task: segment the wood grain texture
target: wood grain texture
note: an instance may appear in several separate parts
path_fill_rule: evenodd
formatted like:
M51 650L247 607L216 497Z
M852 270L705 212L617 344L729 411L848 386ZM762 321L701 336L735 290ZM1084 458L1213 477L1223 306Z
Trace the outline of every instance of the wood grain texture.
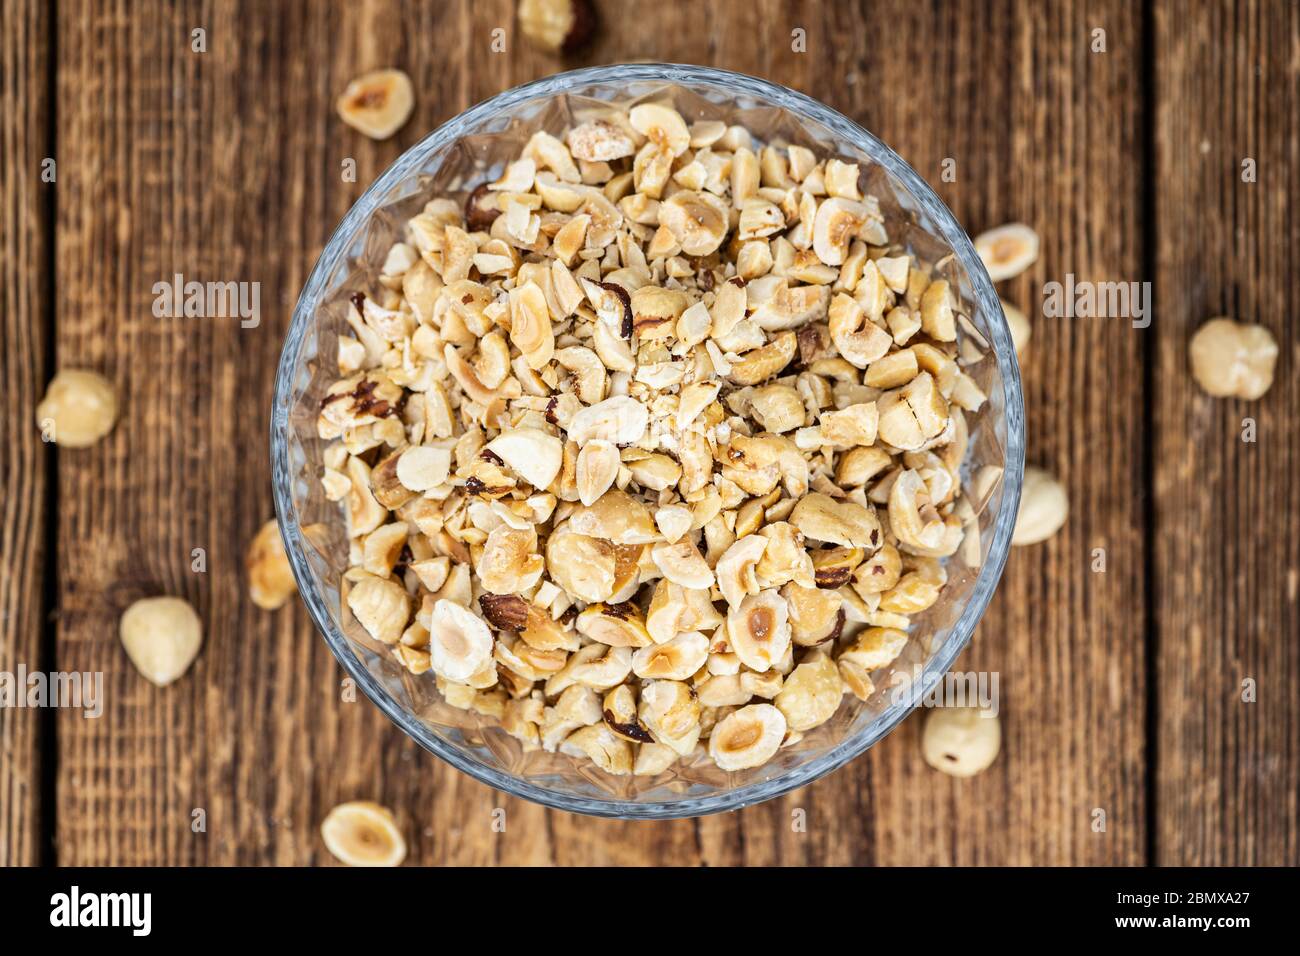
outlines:
M957 669L999 673L1004 741L1000 761L979 777L963 782L935 774L918 757L923 715L917 714L862 759L810 788L809 817L825 826L816 858L882 864L1099 864L1143 862L1145 833L1143 742L1143 547L1140 500L1142 447L1137 418L1119 411L1142 407L1140 339L1126 324L1044 319L1040 314L1042 284L1072 271L1081 278L1136 277L1142 263L1138 184L1127 172L1140 162L1141 103L1123 92L1139 68L1142 29L1138 11L1128 4L1006 3L968 5L863 4L856 17L824 22L808 90L875 131L927 179L972 234L1011 219L1033 224L1043 238L1040 260L1022 276L1000 284L999 293L1032 316L1033 337L1022 366L1028 428L1027 461L1057 473L1068 487L1073 515L1063 531L1045 544L1014 549L996 598ZM1102 546L1110 556L1105 574L1090 571L1090 551ZM1107 53L1090 53L1091 29L1108 29ZM895 42L860 50L852 38L887 35ZM944 159L955 160L956 182L943 182ZM1106 812L1106 832L1091 828L1097 808Z
M6 387L7 407L0 421L0 673L15 675L21 666L29 672L44 670L43 639L45 604L47 479L53 453L35 428L35 409L45 386L50 306L48 294L50 223L47 198L54 185L41 182L42 161L51 155L48 88L51 73L48 10L45 5L3 5L0 9L0 330L5 346L0 352L0 372ZM38 863L45 809L41 792L41 711L33 709L0 708L0 867Z
M424 757L365 700L346 703L339 690L342 675L297 602L270 615L246 600L242 553L253 532L272 515L266 422L275 364L293 301L329 233L364 187L420 133L460 109L453 97L425 96L416 119L397 140L376 145L344 130L333 114L333 98L366 62L389 56L398 11L380 5L82 4L61 11L59 89L69 170L59 217L59 259L68 281L60 287L59 359L64 364L98 363L128 396L123 424L102 444L61 472L60 549L65 561L58 646L62 666L105 671L110 709L101 721L59 720L58 854L61 863L309 864L327 857L316 831L332 805L362 795L396 807L408 832L419 834L439 799L456 803L464 780ZM172 593L190 599L205 621L205 646L187 678L161 691L139 680L116 639L116 618L132 599L147 593ZM152 316L153 284L178 273L199 281L260 282L261 324L246 330L234 319L159 319ZM451 44L421 80L454 79L468 73ZM424 29L454 31L458 9L421 4L426 16L454 18ZM446 836L413 841L413 859L433 860ZM206 29L206 53L192 51L191 30ZM206 550L207 572L191 571L195 547ZM356 161L356 183L343 181L343 162Z
M1156 81L1160 96L1156 120L1157 315L1151 331L1158 348L1154 374L1157 434L1155 466L1158 650L1155 691L1159 710L1156 762L1157 863L1183 865L1300 864L1300 612L1300 376L1296 371L1300 353L1300 221L1294 209L1300 193L1300 133L1300 12L1293 3L1162 3L1155 8ZM1274 386L1259 402L1211 399L1190 378L1186 346L1197 326L1219 314L1268 327L1281 348ZM1243 161L1255 160L1258 181L1243 182ZM1257 424L1256 442L1242 441L1247 417ZM1243 681L1255 682L1256 703L1243 701Z

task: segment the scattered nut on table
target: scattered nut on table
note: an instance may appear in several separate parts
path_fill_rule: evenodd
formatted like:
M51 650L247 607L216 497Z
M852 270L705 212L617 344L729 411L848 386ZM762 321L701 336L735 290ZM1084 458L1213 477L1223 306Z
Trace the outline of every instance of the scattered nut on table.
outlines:
M596 15L591 0L520 0L518 7L518 17L522 33L534 45L549 53L567 54L574 53L587 43L594 32L596 24Z
M269 610L279 609L298 590L284 547L277 521L273 519L263 525L250 543L246 557L250 599L259 607Z
M336 103L337 111L344 122L373 139L384 140L396 133L408 120L414 107L414 94L411 80L403 71L396 69L382 69L365 74L351 81Z
M1050 473L1040 468L1031 466L1025 467L1019 509L1012 537L1012 545L1028 545L1041 542L1051 537L1063 526L1068 516L1069 506L1067 493L1063 485Z
M844 700L868 699L910 640L911 623L940 600L962 543L979 528L961 478L971 425L985 400L965 305L943 274L890 239L877 197L862 194L863 169L803 147L764 145L741 126L689 121L667 102L588 110L570 130L537 131L499 174L429 200L388 253L377 287L353 298L337 376L322 398L317 433L327 444L321 481L346 518L352 557L341 586L352 627L386 648L412 675L435 682L445 704L492 718L523 747L571 755L611 774L659 774L681 759L737 771L759 766L833 718Z
M935 707L928 712L922 738L922 752L927 763L935 769L955 777L970 777L988 768L999 754L1001 740L1000 721L996 713L990 710L972 706L968 707Z
M129 657L141 674L158 686L167 686L185 673L197 654L202 642L202 628L199 616L184 599L163 596L137 600L123 614L119 623L120 638Z
M406 844L393 815L387 808L371 801L353 801L336 806L326 817L321 825L322 838L328 850L340 861L351 866L370 867L395 867L403 863L407 851Z
M1037 233L1030 227L1022 223L1009 223L984 232L974 239L974 245L989 274L991 280L995 282L1012 278L1020 274L1038 259L1040 242Z
M58 372L49 384L45 395L36 408L37 424L46 440L67 448L81 448L93 445L112 430L118 414L117 392L109 381L97 373L85 370L66 369Z
M1032 328L1027 317L1023 311L1002 299L1001 302L1002 306L1017 357L1022 357L1031 336Z
M1260 399L1271 387L1279 350L1273 335L1262 325L1241 323L1227 317L1217 317L1203 324L1192 337L1189 347L1189 355L1193 376L1207 394L1217 397L1236 397L1248 400Z

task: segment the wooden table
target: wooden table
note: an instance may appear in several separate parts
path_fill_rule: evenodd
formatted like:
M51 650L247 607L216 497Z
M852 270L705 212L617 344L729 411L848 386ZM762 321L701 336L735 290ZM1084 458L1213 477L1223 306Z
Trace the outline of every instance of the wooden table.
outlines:
M311 2L18 1L0 5L0 310L6 407L0 418L0 669L103 671L105 711L97 720L66 710L0 709L0 864L300 864L329 862L317 825L337 801L371 797L395 808L417 863L931 864L1295 864L1300 861L1300 374L1300 216L1300 8L1291 2L1175 2L803 3L780 0L604 2L600 37L583 56L562 63L525 45L508 0ZM406 148L458 111L511 85L570 66L640 59L712 64L773 79L822 99L876 132L927 178L972 233L1011 219L1033 223L1044 240L1039 263L1000 290L1034 317L1024 373L1031 461L1057 471L1070 490L1071 520L1049 543L1017 551L962 667L1001 673L1004 752L988 773L964 782L937 775L920 760L916 718L847 768L789 797L725 816L652 824L583 819L505 798L424 754L366 701L340 701L341 672L298 603L271 614L246 600L242 551L272 510L266 433L273 373L293 301L331 230L368 183ZM1188 377L1190 331L1216 313L1264 323L1282 346L1276 384L1258 403L1208 399ZM147 592L187 597L205 620L206 646L187 677L162 691L138 677L116 638L120 610ZM57 367L92 367L115 381L125 399L125 416L105 442L80 452L41 443L33 407ZM418 92L414 117L393 141L374 143L341 125L332 102L355 73L392 64L410 72ZM1156 306L1149 329L1122 319L1049 319L1041 316L1042 285L1071 273L1079 280L1151 282ZM154 319L152 285L178 272L203 280L261 282L262 322ZM192 549L206 549L207 572L192 571ZM1258 441L1242 442L1243 418L1255 419ZM340 176L344 159L356 159L356 183ZM205 29L206 53L192 50L193 29ZM494 29L504 29L506 52L491 52ZM57 159L55 182L41 178L45 158ZM496 807L507 809L505 833L492 829Z

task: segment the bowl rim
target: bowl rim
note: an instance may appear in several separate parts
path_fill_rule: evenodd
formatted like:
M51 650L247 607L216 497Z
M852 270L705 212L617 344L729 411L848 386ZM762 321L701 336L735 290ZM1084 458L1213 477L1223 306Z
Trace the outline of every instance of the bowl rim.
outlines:
M595 816L629 819L673 819L733 810L781 796L825 776L859 756L897 727L940 681L967 644L989 604L1006 563L1021 490L1024 461L1024 412L1018 364L998 297L973 244L948 207L908 163L867 129L825 104L773 81L713 67L668 63L641 63L594 66L550 75L505 90L451 118L402 153L363 193L330 235L298 298L277 368L270 429L274 500L279 526L296 582L313 622L348 675L391 721L428 751L477 780L499 790L555 809ZM932 219L941 238L958 257L971 280L973 296L986 314L1003 391L1006 440L1001 507L992 525L993 538L968 599L942 648L922 667L920 679L909 682L906 698L894 702L863 729L804 765L771 779L702 796L650 802L564 794L483 764L437 736L381 686L333 620L324 595L315 587L293 501L288 435L296 365L328 283L381 203L417 170L426 155L464 136L473 125L501 110L535 98L553 96L598 83L639 81L731 87L814 120L836 136L864 151L902 185Z

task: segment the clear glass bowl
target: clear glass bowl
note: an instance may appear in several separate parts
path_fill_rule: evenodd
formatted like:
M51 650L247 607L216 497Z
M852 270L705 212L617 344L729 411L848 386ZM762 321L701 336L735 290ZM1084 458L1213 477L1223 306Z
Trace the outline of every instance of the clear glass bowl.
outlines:
M563 810L624 818L671 818L730 810L769 799L819 779L865 751L899 723L954 663L991 599L1008 554L1022 478L1024 423L1018 368L998 297L965 232L929 186L895 153L856 123L801 93L749 76L695 66L650 64L597 67L552 76L506 91L452 119L405 153L368 189L332 234L298 301L278 368L271 427L275 498L280 525L297 583L314 621L343 667L386 715L425 748L475 778L506 792ZM967 368L990 399L970 421L969 471L992 465L1004 468L1003 479L979 502L982 558L977 568L949 559L949 582L937 605L915 620L912 641L889 672L876 674L877 694L865 704L848 695L836 716L760 768L723 773L706 760L682 761L657 778L609 776L584 760L536 751L528 753L490 720L443 703L430 673L416 678L403 669L340 608L339 583L348 553L341 510L320 489L323 442L315 435L320 396L331 381L350 293L373 289L386 253L408 219L434 194L459 195L498 172L538 127L557 133L593 109L645 99L670 99L689 122L712 118L745 125L762 141L798 143L861 165L865 191L879 196L892 240L934 264L952 284L966 314L990 348L984 361Z

